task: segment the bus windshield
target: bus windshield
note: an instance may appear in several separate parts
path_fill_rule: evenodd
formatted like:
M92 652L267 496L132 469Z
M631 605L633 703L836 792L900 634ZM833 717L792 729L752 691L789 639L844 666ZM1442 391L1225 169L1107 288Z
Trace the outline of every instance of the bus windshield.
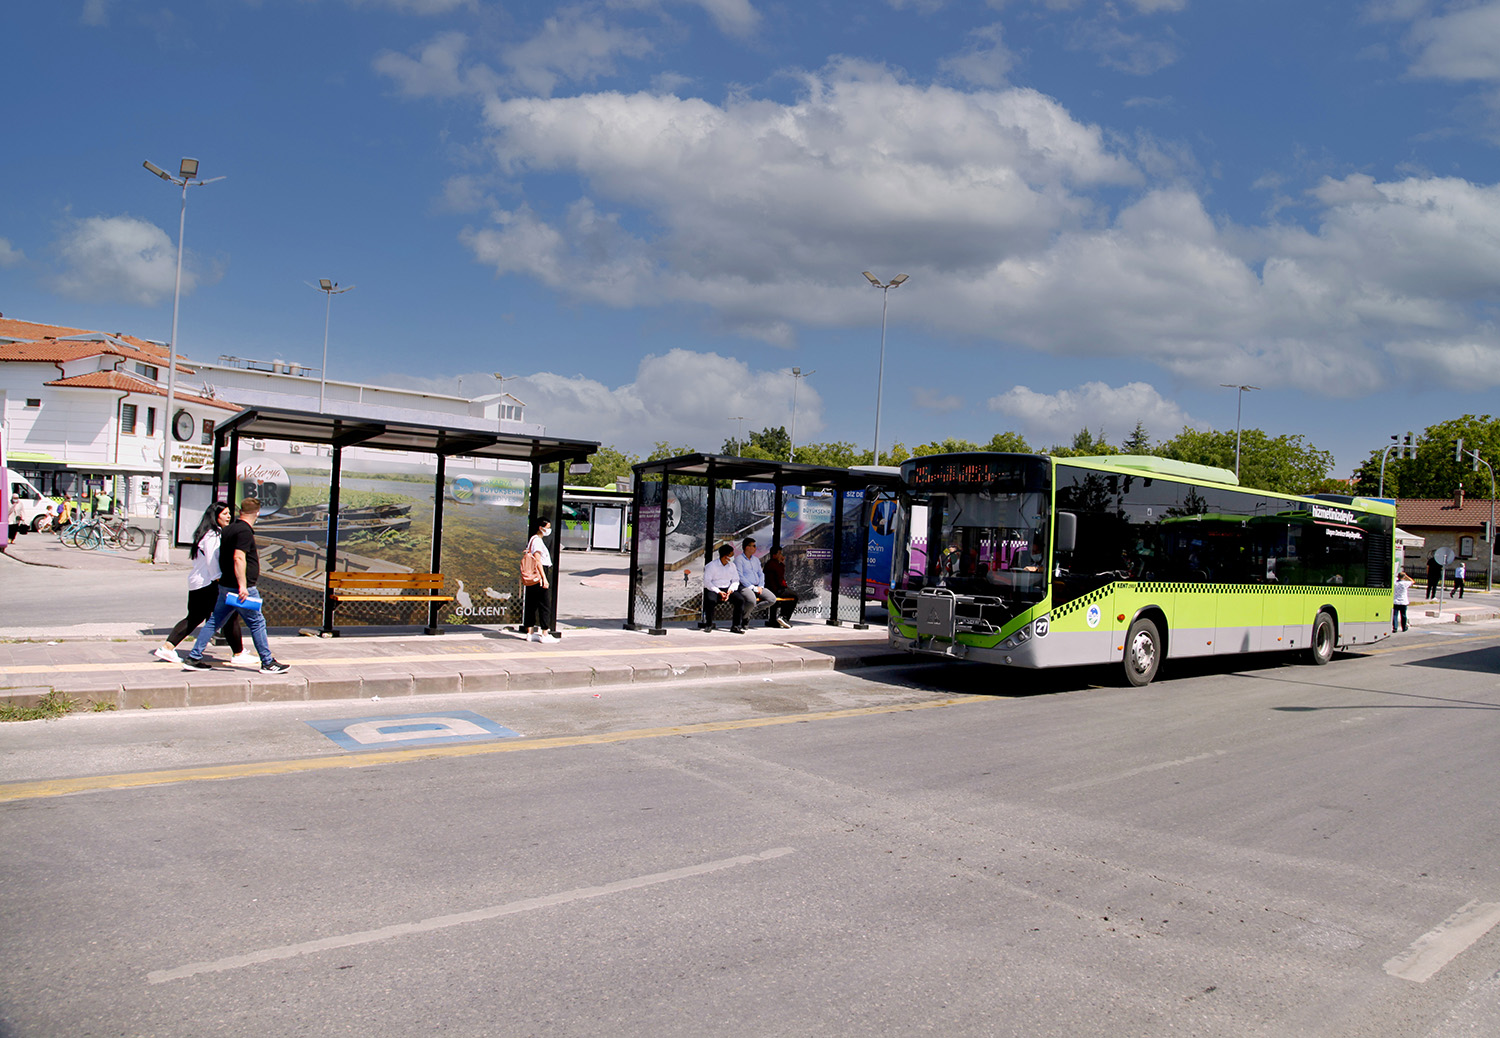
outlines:
M954 490L946 492L908 495L899 514L909 527L897 531L894 585L898 590L917 591L927 587L944 587L963 595L991 596L1015 602L1040 600L1045 590L1047 573L1047 493L1037 490Z

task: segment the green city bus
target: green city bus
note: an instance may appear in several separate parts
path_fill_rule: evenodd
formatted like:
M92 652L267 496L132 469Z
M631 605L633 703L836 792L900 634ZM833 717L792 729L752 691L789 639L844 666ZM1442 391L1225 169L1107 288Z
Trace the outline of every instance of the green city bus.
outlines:
M1390 634L1396 508L1385 501L1332 495L1296 496L1242 487L1229 470L1146 456L1123 455L1061 458L1025 454L969 453L921 457L903 463L888 611L891 645L908 652L1031 668L1120 663L1130 685L1149 684L1166 658L1302 649L1315 664L1329 663L1336 648L1377 642Z

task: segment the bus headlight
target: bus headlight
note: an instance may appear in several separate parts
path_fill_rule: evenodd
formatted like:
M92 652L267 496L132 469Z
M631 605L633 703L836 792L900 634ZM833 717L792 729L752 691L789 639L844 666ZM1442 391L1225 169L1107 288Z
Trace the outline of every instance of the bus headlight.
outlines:
M1003 644L1003 648L1014 648L1024 643L1030 639L1031 635L1031 626L1027 625L1013 633Z

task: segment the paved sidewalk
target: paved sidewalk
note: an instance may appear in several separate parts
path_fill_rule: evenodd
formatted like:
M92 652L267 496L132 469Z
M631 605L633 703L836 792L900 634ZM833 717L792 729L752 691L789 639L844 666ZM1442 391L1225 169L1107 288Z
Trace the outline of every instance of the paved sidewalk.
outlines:
M229 667L224 647L209 650L221 663L212 671L188 671L150 656L155 640L22 642L0 644L0 695L28 701L56 689L85 704L111 704L122 709L299 700L401 698L419 695L576 688L658 681L851 668L891 660L883 627L863 630L806 623L790 630L751 628L746 635L688 630L657 636L617 629L578 628L556 643L534 643L509 632L465 632L434 636L360 636L326 639L273 634L273 650L293 668L284 675L261 675L256 667Z

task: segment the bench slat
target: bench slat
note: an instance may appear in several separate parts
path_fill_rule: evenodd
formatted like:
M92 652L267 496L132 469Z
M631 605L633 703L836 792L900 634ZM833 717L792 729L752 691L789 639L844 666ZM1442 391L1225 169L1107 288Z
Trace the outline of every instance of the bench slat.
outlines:
M413 601L453 601L455 596L437 595L359 595L335 593L331 596L336 602L355 601L398 602Z

